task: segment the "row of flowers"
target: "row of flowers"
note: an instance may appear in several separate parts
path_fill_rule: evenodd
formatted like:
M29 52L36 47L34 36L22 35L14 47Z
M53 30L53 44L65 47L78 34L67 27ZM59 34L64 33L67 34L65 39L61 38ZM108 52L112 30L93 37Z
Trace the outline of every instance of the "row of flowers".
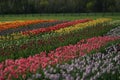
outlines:
M71 62L67 62L63 64L58 64L55 66L54 67L49 65L48 67L44 69L39 72L39 70L36 74L30 75L32 76L27 79L28 80L34 80L38 79L43 80L43 79L48 80L46 79L53 80L115 80L113 79L119 80L120 78L120 59L119 61L120 57L120 50L116 50L118 49L116 47L120 48L120 45L116 46L112 46L111 48L113 48L111 52L107 53L106 52L104 53L99 52L99 53L88 55L86 55L82 57L76 58L72 60L69 61Z
M62 28L63 28L75 25L81 23L79 24L84 23L92 20L90 19L85 19L81 20L77 20L65 23L60 24L46 28L42 28L36 29L29 31L21 32L25 35L34 34L44 33L45 32L49 32L61 29Z
M77 30L82 29L87 27L96 26L99 24L100 26L101 23L105 23L111 21L111 19L107 18L100 18L86 23L81 24L77 24L73 26L65 28L61 28L61 29L55 31L55 32L64 34L67 33Z
M44 22L53 22L57 20L27 20L25 21L18 21L6 22L0 23L0 31L12 28L16 28L21 26L25 26L30 24L34 24Z
M24 79L27 73L36 73L36 71L40 68L44 68L49 65L52 65L63 62L63 61L67 61L71 59L73 59L77 57L82 56L92 51L92 50L96 50L100 48L102 46L108 43L108 42L120 39L120 37L113 37L105 36L103 37L95 37L88 39L84 40L84 39L80 41L76 44L74 45L70 45L62 47L60 47L53 51L48 52L50 53L42 52L39 54L33 55L35 56L30 56L27 58L23 58L15 60L9 59L6 60L0 63L0 79L3 80L5 79L10 80L13 78L19 78L17 77L22 76Z
M43 28L56 25L59 24L68 22L70 21L60 20L59 21L49 22L42 22L33 24L27 25L24 27L20 27L9 29L5 29L7 30L0 31L0 36L4 36L9 35L13 33L17 33L30 30L41 28Z

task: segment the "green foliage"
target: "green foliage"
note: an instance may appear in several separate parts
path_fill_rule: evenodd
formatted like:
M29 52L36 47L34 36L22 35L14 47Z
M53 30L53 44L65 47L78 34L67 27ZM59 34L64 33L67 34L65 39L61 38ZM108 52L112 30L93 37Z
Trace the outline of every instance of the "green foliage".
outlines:
M90 11L95 12L114 12L112 11L120 12L120 4L119 6L120 1L118 0L89 0L91 1L87 0L3 0L5 1L1 0L0 1L0 13L3 14L7 14L11 13L9 14L15 13L13 14L20 13L24 14L29 13L67 13L82 12L86 12Z

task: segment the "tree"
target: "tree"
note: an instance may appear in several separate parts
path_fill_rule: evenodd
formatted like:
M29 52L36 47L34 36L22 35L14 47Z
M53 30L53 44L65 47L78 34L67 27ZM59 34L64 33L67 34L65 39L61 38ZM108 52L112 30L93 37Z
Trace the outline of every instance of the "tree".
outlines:
M120 0L0 0L0 12L1 14L12 13L47 13L45 12L50 13L68 13L77 12L81 13L86 12L116 12L114 11L120 12Z
M92 0L90 3L89 1L86 5L87 10L88 12L92 12L94 9L94 4L95 4Z

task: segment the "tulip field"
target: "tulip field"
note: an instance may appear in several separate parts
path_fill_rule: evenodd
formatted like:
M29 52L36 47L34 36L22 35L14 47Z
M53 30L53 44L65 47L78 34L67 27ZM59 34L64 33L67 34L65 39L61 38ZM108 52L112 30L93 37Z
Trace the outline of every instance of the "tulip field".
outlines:
M0 80L120 80L120 20L114 20L111 18L98 18L94 19L90 18L84 18L86 19L68 20L58 20L52 19L46 20L42 19L32 20L24 20L8 21L0 22Z

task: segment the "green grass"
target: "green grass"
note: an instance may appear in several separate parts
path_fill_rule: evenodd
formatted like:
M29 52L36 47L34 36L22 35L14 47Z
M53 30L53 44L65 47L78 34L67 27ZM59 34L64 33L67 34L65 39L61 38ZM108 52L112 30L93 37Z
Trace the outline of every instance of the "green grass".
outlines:
M40 19L50 19L65 20L73 20L77 19L90 18L94 19L103 17L106 18L110 18L118 20L120 19L120 13L75 13L71 14L73 13L69 13L65 14L62 13L58 14L16 14L12 15L14 14L4 15L0 15L0 21L8 21L21 20L25 20Z

